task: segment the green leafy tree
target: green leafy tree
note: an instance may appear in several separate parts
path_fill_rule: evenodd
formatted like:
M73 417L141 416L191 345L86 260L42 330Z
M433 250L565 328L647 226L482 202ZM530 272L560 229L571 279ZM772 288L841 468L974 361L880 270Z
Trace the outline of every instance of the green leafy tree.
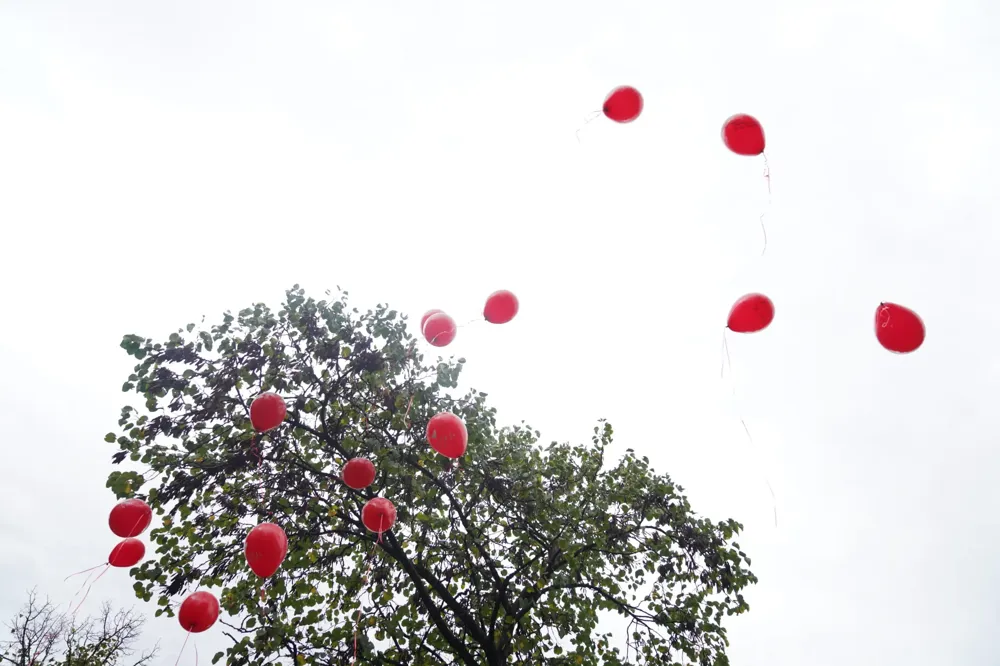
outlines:
M149 471L113 471L107 483L119 497L142 496L163 519L151 533L157 555L131 571L137 595L171 616L178 600L197 586L216 590L225 612L222 629L234 641L225 654L228 663L351 664L354 657L355 620L359 615L358 663L414 666L675 664L683 658L704 665L727 665L724 617L749 610L741 592L756 580L734 537L742 527L734 520L715 523L695 515L679 487L630 450L613 465L604 458L613 434L609 424L597 426L591 443L538 445L539 434L526 427L499 427L483 392L453 396L464 358L426 366L404 318L382 305L364 314L348 306L346 292L317 302L295 286L277 313L260 303L205 329L190 324L161 343L128 334L121 346L139 362L123 388L144 397L144 408L124 407L119 423L124 434L106 438L120 447L113 461L141 461ZM242 550L249 528L264 520L281 524L290 540L288 556L276 576L263 582L249 572ZM424 435L428 418L445 409L463 417L469 432L469 451L457 466L430 450ZM271 389L286 399L289 414L281 428L255 437L248 415L252 397ZM380 541L360 523L362 503L378 494L394 501L399 519ZM368 456L379 469L375 483L364 491L349 490L338 476L343 462L355 456ZM601 611L627 618L627 636L600 630Z

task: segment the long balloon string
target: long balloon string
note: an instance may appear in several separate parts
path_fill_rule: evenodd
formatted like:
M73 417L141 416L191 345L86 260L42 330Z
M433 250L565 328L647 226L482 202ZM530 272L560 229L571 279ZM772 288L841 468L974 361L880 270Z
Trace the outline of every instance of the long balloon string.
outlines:
M174 666L178 666L178 665L183 654L187 644L191 636L191 632L192 631L188 630L186 637L181 650L178 656ZM197 659L197 652L196 654L196 661Z
M376 550L378 544L382 543L383 526L385 517L383 514L380 518L380 524L377 539L367 557L367 566L362 579L362 589L367 585L369 576L374 564L374 557ZM355 666L357 662L358 652L358 635L360 626L361 604L359 601L359 607L356 614L356 620L353 643L354 647L354 654L351 666Z
M764 167L763 176L766 180L768 193L768 209L759 216L763 237L763 248L761 254L762 257L765 253L767 248L767 234L764 222L764 218L768 211L770 210L772 202L771 195L771 188L770 171L766 154L762 153L764 162Z
M75 618L76 613L78 612L89 595L92 588L103 575L105 575L110 568L110 563L109 565L105 565L105 569L101 572L87 588L87 590L83 597L78 604L75 609L71 612L71 616Z
M751 455L759 465L759 461L754 452L756 447L752 436L744 418L740 413L736 393L736 384L734 379L726 332L724 328L722 346L723 354L722 369L720 373L720 380L724 377L725 370L728 365L732 387L732 396L733 406L737 416L745 432L751 448ZM776 496L771 483L766 473L767 472L761 471L763 478L772 498L772 508L775 527L778 528L777 505Z

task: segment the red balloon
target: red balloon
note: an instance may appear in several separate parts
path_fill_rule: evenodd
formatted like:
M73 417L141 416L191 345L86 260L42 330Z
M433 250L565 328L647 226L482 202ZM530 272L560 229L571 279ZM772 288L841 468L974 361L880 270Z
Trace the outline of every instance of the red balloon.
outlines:
M286 535L281 527L273 523L262 523L251 530L246 538L245 547L245 554L249 567L258 577L268 578L274 574L280 566L287 554L288 544Z
M442 412L431 418L427 426L427 438L430 445L437 452L451 459L456 459L465 454L468 442L468 434L464 422L457 416L449 412Z
M453 318L443 312L438 312L427 318L422 330L424 335L428 342L434 346L441 347L448 345L454 340L457 332L457 326Z
M112 508L109 517L109 527L116 536L124 538L136 537L142 533L150 524L152 517L152 510L144 501L137 499L128 499L120 502Z
M423 314L421 321L421 333L423 333L426 323L429 318L434 315L443 312L439 309L432 309Z
M285 418L287 411L286 404L282 398L273 392L266 392L257 396L250 405L250 416L252 425L258 432L266 432L279 426Z
M736 114L727 119L723 126L722 137L727 148L739 155L752 156L761 154L765 148L765 141L763 129L758 120L748 114Z
M901 305L883 302L877 308L875 318L875 333L880 344L888 350L898 353L908 353L914 351L924 343L926 333L925 327L920 317L913 311Z
M629 86L621 86L616 88L607 96L602 109L604 114L610 119L619 123L628 123L634 121L641 113L644 105L643 98L636 88Z
M488 297L484 309L484 317L488 322L496 324L503 324L512 320L518 312L519 308L519 303L517 297L511 292L507 290L501 290L495 292Z
M391 529L396 520L396 509L390 500L380 497L375 497L367 501L362 510L362 521L367 529L380 534L385 531Z
M375 478L376 472L374 464L369 460L365 458L358 457L350 460L346 463L342 471L342 477L344 482L348 487L358 490L365 488L372 484Z
M773 320L775 312L773 303L768 297L761 294L754 293L743 296L733 306L730 312L727 325L730 330L739 333L748 333L757 332L767 327Z
M111 566L124 568L133 566L139 562L144 556L145 552L145 547L142 541L134 538L127 538L116 545L109 555L108 562Z
M201 633L212 627L218 619L220 608L217 598L212 594L206 591L197 591L190 595L182 602L178 614L178 618L181 625L185 630L194 633Z

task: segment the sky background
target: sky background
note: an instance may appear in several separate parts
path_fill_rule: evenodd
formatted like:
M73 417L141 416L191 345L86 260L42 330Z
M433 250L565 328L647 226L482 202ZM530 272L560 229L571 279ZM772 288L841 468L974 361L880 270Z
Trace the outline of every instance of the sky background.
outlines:
M519 294L522 311L511 325L464 327L448 350L469 359L462 385L488 391L504 422L529 421L548 440L584 440L600 417L612 420L620 448L632 447L685 487L699 513L745 522L744 546L761 581L750 593L751 613L729 623L733 666L1000 663L995 637L1000 561L997 419L1000 361L989 351L1000 330L997 308L1000 115L1000 5L969 0L760 1L751 3L571 2L170 2L0 0L0 294L2 298L0 413L6 429L0 491L0 618L14 615L32 585L64 604L80 585L65 575L103 561L115 542L105 518L115 499L104 486L114 448L102 439L116 424L131 363L118 345L124 332L162 339L181 325L260 301L276 305L294 282L318 296L339 283L359 307L385 302L413 316L442 307L462 322L479 316L486 294L505 287ZM906 304L925 318L928 340L916 353L899 357L880 348L873 334L875 309L882 300ZM728 335L733 375L720 380L722 330L732 301L751 290L769 294L778 310L772 327L755 336ZM773 197L769 205L762 160L729 154L719 138L723 120L738 111L756 115L766 130ZM647 106L638 121L621 127L601 118L574 135L611 89L624 83L640 88ZM102 598L136 605L127 572L114 570L102 579L83 610L96 611ZM145 641L162 640L161 664L173 664L185 636L173 618L149 624ZM218 628L196 638L203 664L227 642ZM769 245L763 257L759 215L765 211ZM777 493L777 529L765 475Z

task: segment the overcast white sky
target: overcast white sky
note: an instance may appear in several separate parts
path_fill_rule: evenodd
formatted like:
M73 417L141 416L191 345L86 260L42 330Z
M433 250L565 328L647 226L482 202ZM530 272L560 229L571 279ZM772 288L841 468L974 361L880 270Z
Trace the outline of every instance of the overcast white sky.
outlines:
M715 518L736 517L748 526L743 543L759 576L748 615L730 624L734 666L1000 663L995 640L1000 564L997 416L1000 364L991 352L998 330L998 197L1000 6L969 0L641 2L171 2L0 0L0 191L2 322L0 352L5 481L0 487L0 617L13 615L33 583L61 602L77 591L64 575L104 560L115 541L107 530L109 447L101 437L115 427L130 362L117 345L126 331L161 338L178 326L261 300L276 304L295 281L317 294L339 283L363 306L382 300L416 316L438 306L462 321L476 317L488 292L509 287L521 297L521 314L507 327L466 327L448 350L469 358L464 385L487 390L505 422L529 421L549 440L583 439L600 416L613 421L620 445L635 448L686 487L697 510ZM776 320L762 335L729 338L738 402L719 375L721 332L731 302L748 291L764 291L776 302ZM768 206L761 160L732 156L719 140L722 121L737 111L754 114L765 126L774 192L763 259L758 215ZM908 357L889 354L873 338L874 309L882 299L910 306L929 327L925 346ZM630 126L597 120L573 135L610 89L634 84L646 97L645 113ZM126 572L111 571L86 603L94 611L103 597L136 604ZM158 620L146 637L162 637L162 664L173 663L184 637L175 620ZM203 661L227 641L215 629L197 638ZM773 525L765 472L778 494L779 527ZM755 438L749 445L736 415L743 415Z

